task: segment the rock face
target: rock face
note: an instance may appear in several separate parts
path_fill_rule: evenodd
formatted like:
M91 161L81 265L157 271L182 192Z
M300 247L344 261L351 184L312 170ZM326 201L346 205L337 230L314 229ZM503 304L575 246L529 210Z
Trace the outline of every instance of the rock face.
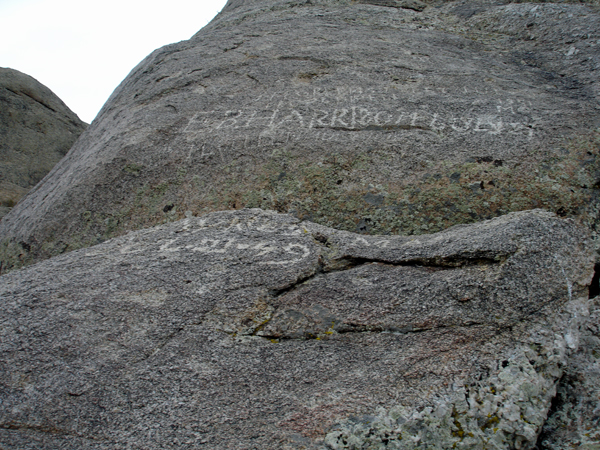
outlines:
M580 340L580 347L576 353L570 357L551 409L548 419L544 425L539 441L541 450L561 450L567 448L577 448L593 450L600 444L600 363L599 359L600 351L600 298L596 297L590 304L589 311L589 318L584 323Z
M598 445L600 390L598 298L588 312L586 287L591 277L590 247L598 250L600 167L600 17L597 5L489 1L423 2L416 0L230 0L220 15L192 39L157 50L131 72L72 150L26 198L0 222L0 272L140 229L188 217L180 222L130 234L97 246L58 257L0 278L2 305L0 442L4 448L277 448L441 448L532 448L560 450L576 445L594 450ZM596 243L583 242L586 231L547 212L504 214L539 207L578 219ZM255 206L290 213L298 219L257 211L204 213ZM388 234L418 235L492 217L492 221L412 238Z
M436 234L411 237L357 235L259 209L215 213L131 233L93 247L58 256L0 278L0 385L3 393L0 414L0 447L7 449L107 449L124 448L299 449L534 448L568 355L577 347L580 323L587 313L587 288L593 272L593 255L584 231L572 222L541 211L515 213L473 225L458 226Z
M0 67L0 217L4 216L19 200L25 194L42 179L67 152L87 126L52 92L33 78L18 71Z
M258 207L285 212L329 226L364 233L420 234L521 210L541 207L565 216L580 216L595 234L600 166L600 81L600 17L597 9L581 4L474 2L443 2L425 7L421 2L318 0L230 0L220 15L192 39L157 50L136 67L108 101L98 118L54 172L0 226L4 267L15 266L95 243L125 232L184 217L187 210L196 215L216 210Z

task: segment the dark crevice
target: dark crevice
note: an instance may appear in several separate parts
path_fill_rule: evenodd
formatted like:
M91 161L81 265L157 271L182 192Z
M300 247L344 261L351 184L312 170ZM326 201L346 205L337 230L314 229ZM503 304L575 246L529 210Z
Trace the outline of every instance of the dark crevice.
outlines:
M271 290L269 294L273 301L294 291L318 276L352 269L369 264L381 264L391 266L399 266L421 268L431 271L449 270L468 266L489 265L499 265L509 257L511 253L491 252L482 252L468 255L454 255L447 257L423 258L416 258L403 261L395 261L373 258L346 257L334 260L327 260L319 259L318 265L310 275L300 277L294 282L283 288ZM299 335L290 336L258 334L267 324L272 319L270 318L256 329L251 335L274 341L289 340L303 340L320 339L326 335L334 333L338 334L359 333L387 333L402 334L427 332L435 329L480 326L484 324L476 322L421 328L356 324L347 324L325 333L317 333L310 331L305 332ZM327 248L331 248L332 244L327 236L320 233L314 233L313 237L317 243Z
M269 295L274 299L285 295L319 275L349 270L365 265L372 264L380 264L392 266L396 266L422 268L427 268L431 270L449 270L463 267L500 264L506 260L510 255L510 253L495 253L489 256L485 254L475 255L455 255L447 257L423 258L408 259L404 261L392 261L381 258L365 258L348 256L330 261L323 261L320 257L318 265L312 274L299 278L294 282L289 285L282 288L269 291ZM313 237L317 242L330 249L331 245L327 237L317 232Z
M591 283L589 287L589 299L595 298L596 296L600 295L600 263L596 263L594 269L594 274Z
M20 91L15 91L9 88L5 88L14 94L17 95L24 95L28 97L37 103L50 110L56 113L57 111L43 102L37 99L31 95L26 92Z
M335 331L339 334L362 333L367 333L371 332L380 333L405 334L420 333L436 330L450 328L469 328L475 326L486 325L478 322L469 322L471 323L452 325L443 325L421 328L415 328L411 326L403 327L402 328L390 326L376 326L352 324L343 324L346 326Z
M327 276L327 274L349 270L365 265L376 264L420 268L431 272L473 266L502 264L512 253L492 252L484 252L443 257L421 258L408 259L404 261L391 261L380 258L366 258L347 256L340 258L329 260L326 255L321 255L316 265L310 273L300 277L282 288L268 290L269 302L273 307L277 308L278 298L285 296L319 276ZM364 333L393 333L397 334L418 333L444 328L470 327L484 325L476 322L421 328L355 324L345 324L342 328L332 329L323 333L308 331L292 336L257 334L264 329L271 320L273 315L249 333L243 334L270 340L302 340L319 339L325 335L333 334ZM312 236L316 243L328 250L335 246L326 235L315 231ZM181 330L180 330L167 338L146 357L141 360L147 359L159 350ZM231 333L220 330L236 338L237 333Z
M324 266L320 258L318 264L313 273L309 275L299 278L294 282L287 286L279 289L274 289L269 291L269 295L274 299L285 295L290 292L294 290L303 284L323 273L325 273Z
M552 398L549 409L547 415L547 419L551 417L556 413L560 411L565 403L565 399L558 388L556 395ZM544 425L542 425L541 430L535 445L534 450L545 450L548 448L543 442L552 436L554 430L550 429L544 429ZM566 374L562 374L564 375L559 379L557 383L557 387L565 383Z
M243 45L245 41L241 41L239 42L235 42L229 47L224 49L223 51L226 52L237 49L238 48L242 45Z
M362 131L379 131L390 132L397 131L416 130L434 132L431 128L421 126L405 125L385 125L381 126L375 125L370 125L365 127L361 128L338 126L332 126L328 127L320 126L315 126L314 129L329 129L339 131L359 132Z
M324 272L347 270L360 266L372 263L376 263L393 266L414 267L418 268L422 267L437 270L448 270L472 266L493 265L501 264L508 258L509 254L496 254L492 256L481 255L472 257L456 255L448 257L419 258L409 259L402 261L392 261L382 258L373 258L345 257L335 261L336 267L341 266L341 269L331 270L324 269Z
M344 328L340 328L332 332L323 333L304 332L303 336L268 335L262 334L260 335L252 334L268 340L289 341L320 340L325 335L340 334L338 335L351 334L382 333L393 334L400 334L404 335L408 334L423 333L435 330L447 329L468 328L487 325L485 323L473 322L472 323L451 325L443 325L425 328L402 327L404 328L389 326L365 325L359 325L345 324Z
M396 8L409 9L413 10L417 12L421 12L425 9L426 5L420 2L416 2L393 0L358 0L358 3L371 5L375 6Z

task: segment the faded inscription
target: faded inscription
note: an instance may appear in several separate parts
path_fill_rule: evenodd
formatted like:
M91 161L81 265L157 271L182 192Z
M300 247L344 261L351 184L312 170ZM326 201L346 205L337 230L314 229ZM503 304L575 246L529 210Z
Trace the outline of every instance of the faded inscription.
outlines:
M164 253L193 252L204 254L227 254L234 253L247 254L254 257L266 257L282 256L287 259L262 261L258 264L273 265L282 265L293 264L307 258L311 253L309 248L305 245L298 243L289 243L283 244L273 240L267 240L248 243L232 237L230 238L205 238L198 241L197 243L184 245L179 238L169 240L160 247L159 252Z
M348 152L364 148L366 143L379 149L389 149L404 158L410 150L412 138L444 146L454 140L475 140L478 144L493 145L503 139L510 139L517 146L535 138L545 127L556 119L546 107L543 120L538 109L527 99L516 97L497 97L503 93L491 90L484 92L447 92L443 87L436 91L423 86L419 92L408 95L392 89L377 92L373 89L354 87L330 89L294 89L286 86L275 92L265 92L252 98L246 107L235 109L220 106L197 111L185 119L175 136L167 145L166 152L180 155L188 163L211 161L229 164L234 156L255 156L258 148L263 154L273 149L281 149L298 142L304 145L308 142L342 145Z
M229 220L207 218L197 219L193 218L180 221L181 227L172 237L161 240L155 243L158 252L164 256L173 256L188 253L197 253L205 255L217 255L258 258L257 264L272 265L294 264L307 258L312 254L309 246L301 242L302 237L308 233L295 224L283 224L271 221L267 218L262 218L247 220L236 218ZM125 238L124 242L118 247L121 254L139 253L139 246L136 241Z
M399 132L413 130L447 133L484 133L495 135L504 133L523 134L529 138L533 137L537 123L532 119L525 121L509 117L500 105L497 114L466 114L462 116L450 116L422 111L378 110L355 106L345 108L311 110L279 108L266 110L241 110L220 112L214 111L196 113L189 121L183 132L189 139L193 139L205 133L212 133L222 131L259 129L260 135L268 135L283 130L292 129L298 131L317 131L321 129L344 131L382 131Z

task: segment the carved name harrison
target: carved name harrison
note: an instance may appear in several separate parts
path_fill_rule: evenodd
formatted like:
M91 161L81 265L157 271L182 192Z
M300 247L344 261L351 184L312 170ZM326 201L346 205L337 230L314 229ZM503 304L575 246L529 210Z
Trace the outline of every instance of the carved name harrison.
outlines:
M508 114L499 106L497 113L469 114L458 116L422 111L379 110L356 106L331 109L281 108L244 110L212 111L199 112L190 118L187 125L183 130L189 140L206 133L227 132L234 130L259 130L260 135L274 134L281 130L308 131L317 131L325 129L337 131L378 131L399 132L413 130L445 134L452 133L483 133L493 135L504 133L519 134L532 139L539 121L520 114Z

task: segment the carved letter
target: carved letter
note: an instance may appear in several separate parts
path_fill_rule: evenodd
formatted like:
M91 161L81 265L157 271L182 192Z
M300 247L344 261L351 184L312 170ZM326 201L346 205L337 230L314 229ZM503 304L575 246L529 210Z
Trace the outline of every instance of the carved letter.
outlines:
M433 119L430 124L429 127L435 131L440 131L447 127L445 126L447 125L443 124L443 123L438 126L435 125L437 121L438 117L438 114L434 112Z
M282 126L285 122L291 121L295 119L298 120L299 123L301 127L304 127L304 121L302 116L298 111L294 110L292 110L292 112L276 125L276 129Z
M371 119L371 114L368 109L363 108L359 108L359 111L361 115L357 120L358 123L364 126L368 126L369 123Z
M383 126L390 122L392 120L392 116L388 113L384 111L380 111L375 115L374 119L374 123L379 126ZM388 116L383 120L379 117L384 115Z
M313 128L315 122L322 127L325 127L329 125L325 123L322 121L324 120L329 116L329 112L321 110L317 112L313 118L310 123L309 128ZM320 118L316 118L316 117L319 113L323 114Z
M342 110L335 109L333 114L332 115L331 123L331 127L335 127L335 122L338 121L342 126L347 127L348 127L348 123L341 120L348 113L348 109L340 109Z
M463 132L467 132L471 126L473 119L456 118L452 118L451 121L451 128L455 131ZM458 126L454 123L458 120L462 121L464 125L462 126Z
M217 129L224 128L222 127L227 127L229 128L234 127L237 122L237 118L231 118L227 119L220 123L216 128ZM238 116L242 114L242 111L227 111L225 115L230 116L234 115Z

